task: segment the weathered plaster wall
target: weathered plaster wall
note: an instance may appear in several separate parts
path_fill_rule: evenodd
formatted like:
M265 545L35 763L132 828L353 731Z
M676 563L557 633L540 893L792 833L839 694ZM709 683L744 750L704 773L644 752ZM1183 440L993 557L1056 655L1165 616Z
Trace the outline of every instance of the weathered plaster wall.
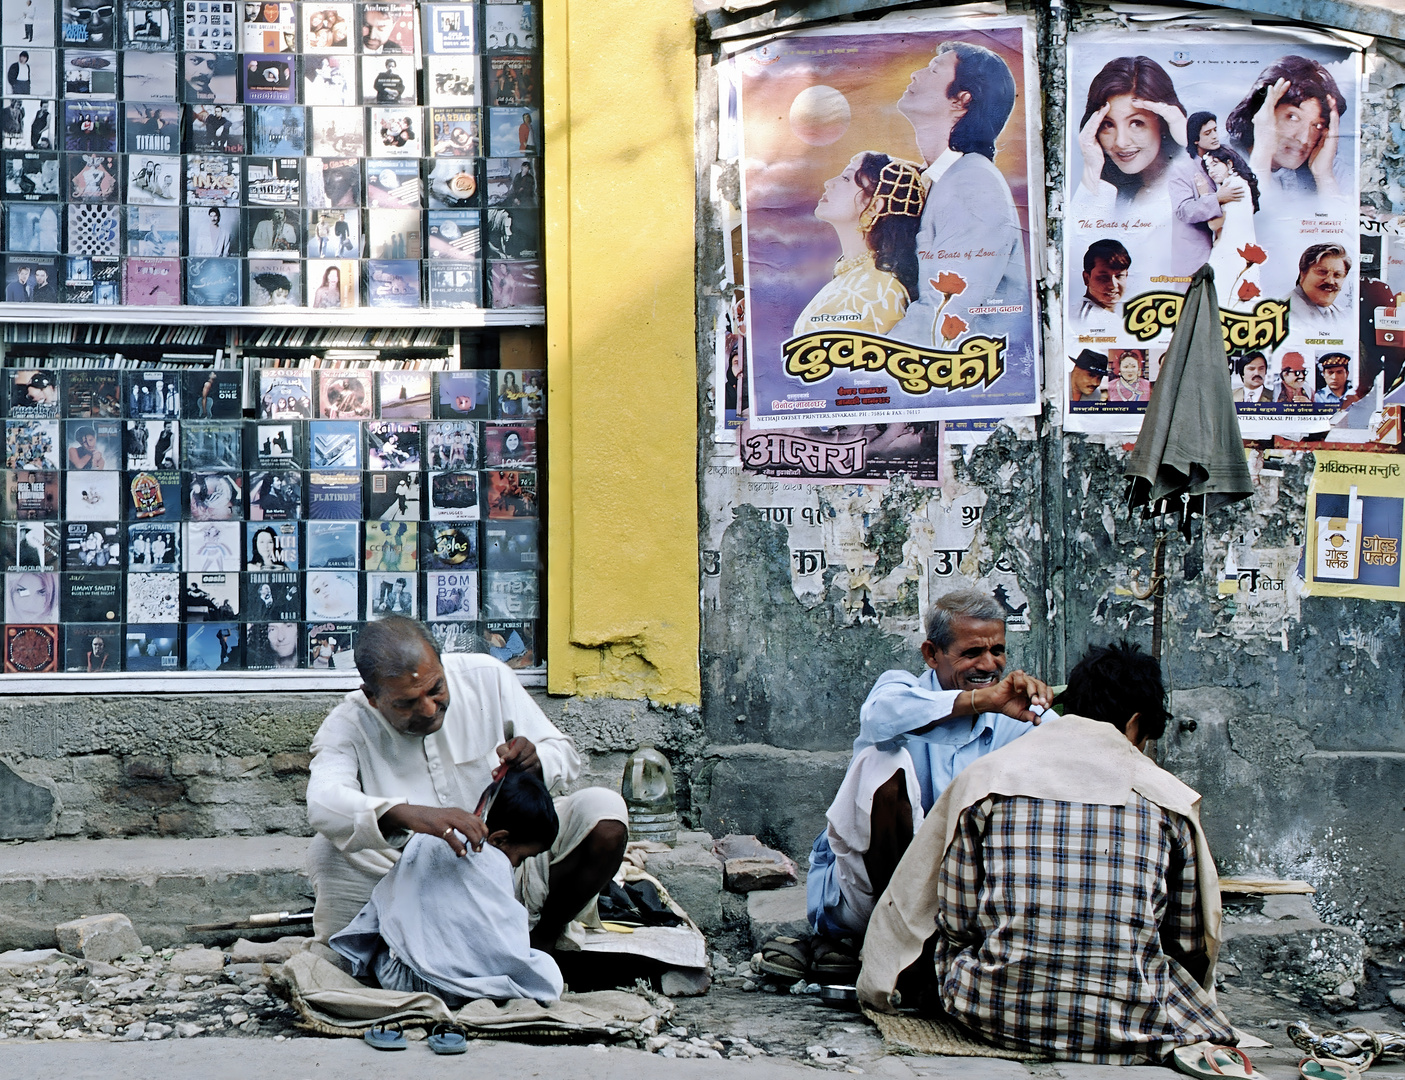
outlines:
M919 614L932 596L961 585L1001 586L1011 611L1010 661L1059 684L1089 644L1125 637L1150 647L1152 606L1132 593L1150 577L1154 530L1127 513L1123 477L1127 451L1121 439L1066 435L1051 412L1036 423L1002 427L983 447L949 447L951 467L941 488L797 485L752 478L717 463L708 362L698 370L704 439L700 451L700 529L703 554L702 718L709 745L694 778L695 813L704 826L756 832L798 855L809 847L843 771L862 700L878 673L889 667L921 668ZM1405 659L1399 605L1300 597L1295 571L1300 556L1311 454L1255 455L1255 498L1203 522L1189 545L1173 534L1168 541L1164 658L1176 720L1157 751L1161 760L1204 794L1204 818L1222 871L1304 877L1320 889L1314 902L1325 919L1354 926L1380 947L1401 945L1404 903ZM716 160L716 109L710 56L701 58L699 78L699 357L710 358L722 254L717 196L737 200L735 165ZM1382 65L1363 117L1363 184L1368 200L1385 212L1405 210L1405 135L1391 136L1405 97L1405 67ZM1040 15L1052 267L1060 266L1062 28ZM1116 22L1110 10L1085 6L1080 20ZM1059 310L1056 280L1045 281L1045 310ZM1046 329L1046 353L1062 354L1057 328Z

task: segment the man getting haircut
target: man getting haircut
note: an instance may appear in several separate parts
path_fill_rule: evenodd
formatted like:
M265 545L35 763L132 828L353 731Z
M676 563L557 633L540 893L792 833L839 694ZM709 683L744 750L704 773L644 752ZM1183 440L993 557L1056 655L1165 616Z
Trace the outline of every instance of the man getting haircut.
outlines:
M371 899L353 921L330 939L330 946L351 961L353 975L374 975L383 989L436 994L452 1009L478 997L556 999L563 990L562 976L550 954L531 948L528 909L514 896L514 870L525 860L548 850L560 828L551 796L538 776L524 771L508 771L486 817L487 835L461 857L436 838L419 833L411 838L396 865L376 884Z

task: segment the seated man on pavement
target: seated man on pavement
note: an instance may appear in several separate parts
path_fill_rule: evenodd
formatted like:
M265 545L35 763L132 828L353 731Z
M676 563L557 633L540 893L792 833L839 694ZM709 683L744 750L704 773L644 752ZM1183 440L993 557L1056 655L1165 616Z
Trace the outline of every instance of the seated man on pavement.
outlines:
M526 859L547 851L558 833L558 819L545 785L531 772L509 771L486 813L487 838L461 858L435 837L412 835L394 866L375 886L371 899L349 926L332 936L329 945L351 961L353 976L373 975L383 989L436 994L452 1009L474 998L556 1000L564 988L563 978L552 956L530 947L527 909L515 897L514 870Z
M820 936L815 947L815 977L851 982L857 971L857 957L833 940L863 936L877 895L881 894L926 813L956 775L974 761L1025 734L1051 700L1050 687L1021 671L1006 672L1005 610L995 599L975 589L953 591L939 598L927 613L921 653L928 669L919 677L900 669L881 674L862 707L853 760L827 815L827 826L814 843L807 882L807 906L810 922ZM763 951L763 965L793 960L794 943Z
M1147 742L1162 736L1168 717L1159 663L1134 645L1094 646L1072 672L1061 701L1068 714L965 769L933 807L872 913L858 988L862 1002L888 1012L900 1005L898 976L922 955L925 937L934 937L936 991L944 1011L1000 1048L1073 1060L1114 1064L1160 1061L1178 1047L1236 1041L1229 1022L1216 1004L1213 975L1221 922L1218 879L1198 817L1199 795L1141 753Z
M323 943L357 916L414 833L437 839L461 857L487 837L488 829L473 811L499 763L536 775L555 794L579 774L582 761L570 740L550 723L507 666L485 654L451 654L441 657L429 629L415 620L394 616L365 624L354 655L363 683L326 717L312 741L311 774L307 791L308 818L316 833L309 848L308 873L315 890L314 934ZM620 794L601 788L587 788L554 800L560 829L547 852L525 858L515 872L516 894L531 914L533 946L548 951L571 921L593 914L595 898L620 866L627 840L627 811Z

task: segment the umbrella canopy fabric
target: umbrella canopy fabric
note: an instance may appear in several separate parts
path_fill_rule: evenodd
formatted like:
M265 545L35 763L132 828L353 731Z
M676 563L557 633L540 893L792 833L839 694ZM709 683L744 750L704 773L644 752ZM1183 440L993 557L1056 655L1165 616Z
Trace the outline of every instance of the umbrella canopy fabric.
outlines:
M1192 514L1207 513L1250 496L1253 491L1234 403L1212 269L1206 264L1195 273L1185 297L1178 323L1152 392L1137 442L1126 467L1131 507L1164 502L1182 513L1182 531L1188 531Z

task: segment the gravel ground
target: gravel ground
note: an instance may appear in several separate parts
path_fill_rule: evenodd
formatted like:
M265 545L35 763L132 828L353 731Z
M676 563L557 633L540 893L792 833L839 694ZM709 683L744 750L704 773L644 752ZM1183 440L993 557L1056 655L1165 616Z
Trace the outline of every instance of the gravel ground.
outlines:
M72 1040L126 1042L200 1038L253 1038L277 1041L312 1037L295 1026L295 1015L270 987L270 970L299 942L293 939L262 946L241 941L230 954L196 945L156 951L149 947L109 964L52 954L26 966L0 961L0 1041ZM646 1037L641 1048L661 1057L792 1062L830 1071L858 1074L873 1071L887 1055L876 1030L858 1014L832 1009L819 1002L816 985L778 983L753 972L749 957L727 955L713 953L714 985L705 996L674 999L675 1013ZM1401 1030L1402 1014L1384 999L1395 978L1362 988L1360 1007L1329 1012L1282 978L1250 984L1234 976L1221 983L1221 1002L1239 1028L1272 1044L1273 1049L1250 1052L1256 1059L1287 1070L1300 1057L1283 1032L1289 1020L1307 1019L1317 1031L1362 1023L1376 1030ZM1402 1063L1383 1063L1372 1070L1405 1075ZM1034 1065L1029 1069L1036 1077L1054 1067ZM421 1029L407 1032L414 1042L425 1037Z

